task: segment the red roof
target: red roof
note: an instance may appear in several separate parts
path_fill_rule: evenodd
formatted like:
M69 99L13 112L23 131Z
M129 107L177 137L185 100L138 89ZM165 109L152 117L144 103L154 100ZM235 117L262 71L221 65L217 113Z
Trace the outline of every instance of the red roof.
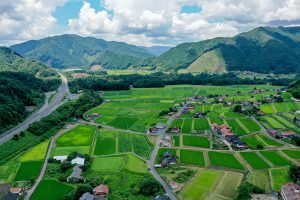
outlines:
M96 195L100 195L107 194L109 193L109 189L108 186L107 186L103 184L102 184L98 186L94 189L95 196Z
M295 134L295 132L283 132L282 135L285 136L290 136Z
M23 188L17 187L19 188L10 188L10 192L16 194L22 193L23 192Z

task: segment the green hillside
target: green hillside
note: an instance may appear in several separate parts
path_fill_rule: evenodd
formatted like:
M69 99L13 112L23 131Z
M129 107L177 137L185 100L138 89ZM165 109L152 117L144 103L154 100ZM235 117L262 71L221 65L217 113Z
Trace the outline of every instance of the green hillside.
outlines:
M100 65L105 68L114 69L114 68L123 69L133 65L136 65L144 59L152 56L146 49L120 42L110 42L100 39L89 37L82 37L75 35L62 35L42 39L40 40L31 41L11 46L12 49L18 53L26 57L39 60L55 68L78 67L89 67L95 64Z
M8 48L4 47L0 47L0 118L0 133L14 126L25 119L29 113L26 109L27 106L33 106L37 108L44 103L45 92L57 89L60 83L60 79L57 73L52 69L39 62L27 60Z
M222 60L225 60L226 71L233 71L237 70L244 71L251 71L265 73L295 73L300 71L300 27L290 27L286 28L282 27L276 27L272 28L266 27L260 27L248 32L243 33L231 38L218 38L192 43L186 43L176 46L160 56L151 60L145 61L145 65L156 66L161 69L167 71L172 70L187 69L189 71L204 71L208 69L213 71L218 65L222 66ZM214 52L217 48L220 53ZM212 58L216 54L217 58Z
M226 66L225 61L220 50L218 49L216 49L203 54L203 55L196 59L192 64L188 66L187 71L192 73L211 72L225 72L226 70Z

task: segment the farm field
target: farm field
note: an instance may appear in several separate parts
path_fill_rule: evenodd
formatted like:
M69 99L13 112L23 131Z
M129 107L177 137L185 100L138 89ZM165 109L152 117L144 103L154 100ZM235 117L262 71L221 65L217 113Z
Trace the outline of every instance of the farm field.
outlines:
M192 179L183 189L179 194L180 199L197 200L201 200L205 198L205 196L209 194L210 191L211 193L224 173L223 171L213 170L207 170L203 169L198 172Z
M48 147L49 140L47 140L32 148L20 156L18 160L20 161L24 161L39 160L43 160L45 157Z
M94 151L94 155L102 155L115 154L116 152L116 142L117 132L114 131L104 130L97 133L97 138L95 147Z
M177 147L180 146L180 136L174 135L173 137L172 135L173 141L173 145Z
M266 145L258 139L256 135L249 135L251 136L246 136L241 138L241 140L247 144L251 149L258 149L259 145L263 147L267 146Z
M245 159L250 166L255 169L263 169L270 168L270 167L261 157L256 154L258 153L252 152L240 152L241 156Z
M288 168L271 168L273 169L269 169L269 171L271 179L271 183L272 189L276 191L280 191L281 190L281 186L286 183L291 181L288 175Z
M210 148L210 142L208 138L203 136L197 136L187 135L183 135L183 145L188 146L200 147L205 148Z
M78 146L86 146L91 144L96 128L96 127L88 125L78 125L78 126L63 134L56 142L57 146L59 147Z
M284 145L278 142L273 139L272 139L268 136L264 134L258 134L257 136L261 139L267 144L271 146L278 146L276 147L284 146Z
M111 171L119 171L120 169L124 164L124 157L122 156L106 156L104 157L98 157L94 158L91 169L96 172Z
M283 150L283 153L287 155L288 157L298 160L300 160L300 151L298 150Z
M229 120L228 118L226 121L231 128L234 134L238 136L246 135L247 133L237 122L236 120L232 119Z
M247 180L248 181L254 185L259 187L260 188L265 189L266 192L270 192L271 190L271 186L269 178L269 172L266 170L252 170Z
M252 119L250 118L240 118L239 121L251 132L257 132L261 130L260 126Z
M274 165L277 166L287 166L291 165L291 162L287 160L281 156L275 151L260 151L261 154Z
M200 166L205 166L205 160L204 162L203 152L197 151L188 150L184 149L181 149L180 152L180 163L190 164Z
M259 118L263 121L264 121L270 125L270 127L272 127L274 129L285 129L286 127L282 124L276 120L276 119L270 116L266 116Z
M51 155L53 156L57 156L68 155L73 152L77 152L83 154L89 154L90 148L90 146L71 146L67 147L55 147Z
M74 190L74 188L70 186L59 182L54 180L42 180L33 194L31 198L31 200L42 200L40 199L47 200L59 200L65 195L69 193Z
M32 177L37 178L37 175L38 177L42 165L42 161L29 161L25 162L21 162L20 168L19 169L16 175L15 180L16 181L30 181Z
M230 168L240 170L244 170L244 168L243 166L237 159L233 154L228 153L224 153L209 151L211 152L208 152L209 159L212 166L221 167Z

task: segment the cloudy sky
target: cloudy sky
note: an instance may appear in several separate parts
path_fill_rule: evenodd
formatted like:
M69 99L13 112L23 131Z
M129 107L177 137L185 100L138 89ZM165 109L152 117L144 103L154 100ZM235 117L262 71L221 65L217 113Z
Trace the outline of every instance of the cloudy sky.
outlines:
M0 45L9 45L32 39L37 39L45 37L67 33L73 33L85 36L91 36L108 40L122 41L133 44L149 46L154 45L167 45L172 46L184 42L197 41L222 36L232 36L251 29L258 26L289 26L300 25L300 0L9 0L0 0Z

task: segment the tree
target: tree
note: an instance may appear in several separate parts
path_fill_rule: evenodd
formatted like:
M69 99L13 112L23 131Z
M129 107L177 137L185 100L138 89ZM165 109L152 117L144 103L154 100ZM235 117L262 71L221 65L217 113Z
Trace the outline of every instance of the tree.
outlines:
M300 182L300 166L298 166L292 165L289 169L289 175L291 179L294 183L299 184Z
M232 110L235 112L241 113L242 111L242 106L240 105L235 105L234 109Z
M160 185L155 179L151 178L146 178L148 179L144 179L144 180L141 184L140 189L140 193L147 196L154 195L158 192L160 191Z
M12 139L16 141L18 141L19 137L17 134L15 134Z

